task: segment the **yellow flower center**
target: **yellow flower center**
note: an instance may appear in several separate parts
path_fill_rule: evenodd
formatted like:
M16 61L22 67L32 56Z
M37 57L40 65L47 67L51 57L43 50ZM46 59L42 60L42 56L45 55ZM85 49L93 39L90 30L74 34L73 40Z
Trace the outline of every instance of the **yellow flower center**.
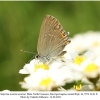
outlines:
M74 88L78 91L80 91L82 87L81 83L80 85L74 85L73 88Z
M74 59L74 63L79 65L87 58L84 56L76 56L75 61Z
M49 76L48 78L42 79L39 85L42 86L46 86L44 87L48 88L51 82L55 84L54 80L53 82L52 80Z
M85 69L86 72L92 72L98 70L99 67L93 63L90 64L89 63Z
M35 65L34 71L36 71L40 68L41 68L45 70L49 70L49 66L45 64L41 63L43 64L39 64Z
M94 42L93 45L95 47L99 46L100 44L98 42Z

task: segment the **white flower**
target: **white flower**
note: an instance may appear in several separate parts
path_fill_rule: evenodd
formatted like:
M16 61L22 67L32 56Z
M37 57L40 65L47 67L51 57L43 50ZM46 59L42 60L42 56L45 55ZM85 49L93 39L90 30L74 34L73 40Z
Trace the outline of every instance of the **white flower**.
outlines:
M75 81L76 80L77 82L77 80L81 80L85 77L95 78L96 77L100 74L100 56L99 58L95 58L92 52L86 52L86 53L82 55L77 55L79 54L75 52L75 53L70 54L72 58L71 61L73 63L69 63L70 68L73 73L73 77Z
M82 67L85 60L89 59L88 55L92 55L91 54L90 52L86 52L85 54L80 56L80 54L79 56L77 52L72 53L69 55L71 55L70 64L69 62L70 70L73 74L73 78L75 81L82 80L83 76L84 78L83 68ZM91 59L91 56L90 57ZM66 63L66 65L67 65L67 64Z
M6 92L6 93L11 91L9 90L4 90L1 92Z
M19 71L19 73L24 74L29 74L29 77L28 75L25 79L24 77L24 82L20 82L22 88L26 89L30 91L31 90L53 90L53 88L56 88L60 86L64 86L65 84L73 81L72 72L68 69L71 69L68 67L70 67L68 62L67 61L67 65L66 67L66 62L62 61L61 59L57 59L55 62L55 60L49 63L47 64L49 65L39 62L40 63L35 63L35 60L33 60L28 64L25 65L24 68Z
M35 61L33 58L32 62L31 60L29 64L24 64L26 65L22 68L24 69L22 69L18 72L21 74L29 74L33 73L34 69Z
M29 75L29 76L24 79L24 82L20 82L22 88L24 88L30 91L31 90L48 90L46 91L50 90L54 90L52 89L54 88L65 85L66 82L70 82L71 81L70 77L71 75L70 74L72 73L67 73L67 69L65 65L65 67L63 66L62 68L58 69L53 68L56 70L50 69L52 70L47 70L39 69L34 73Z
M22 74L34 74L32 73L36 72L37 69L41 68L45 70L46 70L50 69L48 67L48 65L44 64L41 62L39 62L35 59L34 59L30 61L30 63L24 65L26 66L22 67L24 68L20 70L19 73Z
M92 85L83 85L80 91L94 91L94 86Z
M83 71L86 77L90 78L94 78L98 77L98 76L100 73L100 57L93 60L93 61L89 59L90 60L86 60L83 64Z
M78 53L82 53L86 51L90 51L89 50L96 53L96 57L99 53L99 56L100 54L99 50L100 52L100 32L97 32L89 31L85 33L76 34L71 40L71 43L65 47L65 50L69 51L67 52L72 52L77 51Z
M61 91L66 91L64 92L69 91L76 91L76 89L75 88L67 89L67 90L62 87L59 87L58 90Z

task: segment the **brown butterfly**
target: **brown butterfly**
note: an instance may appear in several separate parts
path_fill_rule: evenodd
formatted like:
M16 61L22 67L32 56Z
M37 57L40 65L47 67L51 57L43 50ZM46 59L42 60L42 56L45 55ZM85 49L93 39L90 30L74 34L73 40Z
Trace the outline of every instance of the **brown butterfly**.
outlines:
M46 15L46 17L45 17L41 27L39 36L37 48L38 54L36 55L36 59L37 57L40 61L45 62L46 62L57 57L62 55L66 53L67 52L63 51L64 47L68 44L70 43L70 41L68 37L68 33L65 32L65 31L57 19L50 15Z

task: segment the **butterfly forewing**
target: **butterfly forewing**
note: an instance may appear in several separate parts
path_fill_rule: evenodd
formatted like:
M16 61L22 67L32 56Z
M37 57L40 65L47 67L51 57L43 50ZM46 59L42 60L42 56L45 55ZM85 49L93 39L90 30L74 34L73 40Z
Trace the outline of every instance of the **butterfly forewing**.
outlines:
M59 22L58 23L57 19L52 16L48 15L47 14L43 22L40 30L40 34L39 36L37 48L38 53L40 56L41 57L46 57L50 59L59 55L62 53L65 46L66 45L70 42L69 38L68 37L68 33L67 35L65 31Z

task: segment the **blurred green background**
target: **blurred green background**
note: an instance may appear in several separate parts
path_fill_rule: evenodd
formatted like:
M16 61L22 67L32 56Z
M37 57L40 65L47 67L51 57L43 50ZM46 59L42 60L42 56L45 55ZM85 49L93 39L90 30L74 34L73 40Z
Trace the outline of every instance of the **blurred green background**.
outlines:
M61 23L65 30L70 32L70 37L71 37L75 34L82 32L85 32L91 30L95 31L99 31L100 29L100 2L89 2L85 1L81 2L77 1L78 2L70 1L58 1L60 2L54 1L41 1L43 2L37 1L33 1L27 2L29 1L19 2L14 2L9 1L11 2L0 2L0 91L7 89L11 91L17 91L22 90L19 84L20 80L21 82L25 76L18 73L20 69L24 67L25 62L29 61L34 55L27 53L20 52L21 49L34 52L35 53L37 52L36 48L37 46L37 42L40 29L42 22L46 14L49 14L53 16L58 19L60 23Z

